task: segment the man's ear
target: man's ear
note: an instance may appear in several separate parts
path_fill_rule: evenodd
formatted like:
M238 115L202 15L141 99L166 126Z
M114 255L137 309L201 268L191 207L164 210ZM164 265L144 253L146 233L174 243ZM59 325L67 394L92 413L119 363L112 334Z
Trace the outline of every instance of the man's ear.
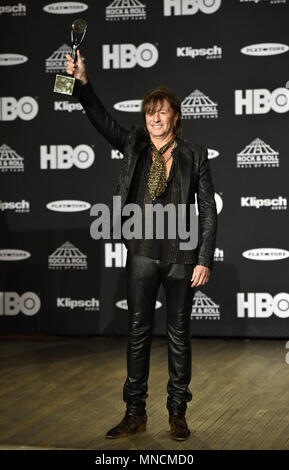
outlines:
M176 128L176 125L178 121L180 118L180 116L178 112L175 116L174 128L175 126Z

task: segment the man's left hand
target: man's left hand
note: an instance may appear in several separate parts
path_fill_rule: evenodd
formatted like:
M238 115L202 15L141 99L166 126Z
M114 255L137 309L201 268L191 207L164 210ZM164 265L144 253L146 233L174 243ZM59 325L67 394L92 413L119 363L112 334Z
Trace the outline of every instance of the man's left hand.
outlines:
M191 287L195 287L206 284L208 282L210 275L210 268L200 265L196 265L194 269L191 281L192 281Z

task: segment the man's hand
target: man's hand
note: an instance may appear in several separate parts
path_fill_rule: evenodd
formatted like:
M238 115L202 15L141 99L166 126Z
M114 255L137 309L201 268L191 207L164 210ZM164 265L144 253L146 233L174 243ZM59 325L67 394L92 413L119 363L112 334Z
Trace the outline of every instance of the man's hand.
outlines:
M208 282L210 275L210 268L200 265L196 265L194 269L191 281L192 281L191 287L195 287L206 284Z
M85 85L88 81L86 73L86 69L81 56L79 50L77 50L77 59L75 64L70 54L66 54L66 58L68 59L66 66L66 72L71 75L73 75L73 77L82 81L83 85Z

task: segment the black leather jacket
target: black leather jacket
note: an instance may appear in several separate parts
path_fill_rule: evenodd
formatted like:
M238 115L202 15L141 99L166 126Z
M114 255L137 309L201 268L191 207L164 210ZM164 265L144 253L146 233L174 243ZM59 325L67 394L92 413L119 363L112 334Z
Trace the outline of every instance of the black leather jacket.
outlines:
M177 147L181 177L181 203L194 205L196 192L199 215L199 241L198 246L194 251L196 264L206 266L212 269L213 264L217 227L217 214L214 196L214 187L212 182L207 149L199 144L192 144L186 140L179 138ZM111 116L95 93L89 80L86 85L82 85L79 95L79 100L92 124L108 141L112 146L120 151L124 156L117 186L115 190L115 195L121 195L122 208L127 198L136 163L141 151L148 144L148 137L143 127L134 127L130 130L126 130Z

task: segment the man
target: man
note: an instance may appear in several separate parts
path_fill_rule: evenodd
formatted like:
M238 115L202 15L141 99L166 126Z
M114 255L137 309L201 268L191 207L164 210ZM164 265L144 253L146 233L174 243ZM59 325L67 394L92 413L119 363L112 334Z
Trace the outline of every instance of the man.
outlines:
M155 304L160 283L164 285L167 307L167 327L169 374L167 406L172 439L185 440L191 435L185 417L187 402L193 399L189 386L191 375L191 359L190 318L193 296L193 288L207 283L212 269L217 225L217 214L207 152L205 147L181 139L181 103L175 93L165 87L159 87L147 93L143 99L142 112L145 127L134 127L128 132L110 115L96 95L87 77L85 67L78 50L76 64L68 53L66 71L82 81L79 99L91 123L108 141L124 155L122 167L116 191L122 197L122 203L134 203L144 209L146 204L171 204L175 207L182 203L187 207L195 203L196 192L199 215L199 244L194 250L180 249L179 235L172 239L167 235L171 224L165 224L163 239L146 238L126 240L127 252L126 274L129 321L127 356L127 375L123 389L123 399L126 403L126 413L121 422L106 433L106 438L116 438L133 434L146 429L146 402L148 386L150 352Z

